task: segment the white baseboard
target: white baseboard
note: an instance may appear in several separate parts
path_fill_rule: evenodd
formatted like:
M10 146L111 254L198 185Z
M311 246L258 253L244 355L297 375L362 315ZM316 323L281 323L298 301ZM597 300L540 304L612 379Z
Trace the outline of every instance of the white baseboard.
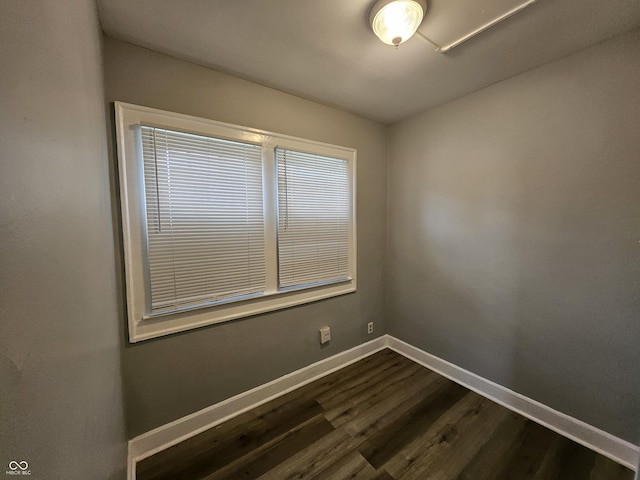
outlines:
M389 348L416 362L497 403L532 420L625 466L635 471L637 467L640 454L640 447L626 441L520 394L428 353L392 336L387 336L387 344Z
M340 369L387 347L387 336L382 336L293 372L189 415L135 437L128 442L128 459L127 476L128 480L135 480L136 464L143 459L183 441L227 420Z
M406 357L476 392L485 397L601 454L636 471L640 454L639 447L522 395L419 349L390 335L385 335L283 376L279 378L162 426L129 440L128 445L128 480L135 480L136 463L154 454L260 405L329 374L385 348L389 348Z

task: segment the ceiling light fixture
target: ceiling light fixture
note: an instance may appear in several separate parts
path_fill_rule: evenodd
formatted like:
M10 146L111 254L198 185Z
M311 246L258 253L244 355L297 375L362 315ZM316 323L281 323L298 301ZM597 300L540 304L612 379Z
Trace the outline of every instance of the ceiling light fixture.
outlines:
M410 38L415 34L418 27L422 21L426 8L426 0L378 0L371 11L370 20L374 32L385 44L397 46Z
M437 52L444 53L486 30L514 15L537 1L538 0L527 0L477 28L447 45L440 45L422 33L417 31L426 11L426 0L377 0L371 11L370 20L374 33L386 44L397 46L403 43L416 34L431 44Z

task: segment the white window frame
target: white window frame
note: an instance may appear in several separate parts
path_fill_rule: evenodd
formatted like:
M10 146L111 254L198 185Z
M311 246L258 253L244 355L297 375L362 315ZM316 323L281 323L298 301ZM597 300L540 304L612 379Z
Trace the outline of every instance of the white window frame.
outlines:
M349 293L356 291L356 150L352 149L251 128L119 102L115 102L115 113L124 255L127 309L130 342L135 342L222 322L294 306ZM144 177L139 127L143 125L262 145L265 233L265 257L267 277L265 293L260 296L182 312L159 314L151 314L150 289L146 263L146 217L144 199ZM347 160L350 186L349 278L335 283L284 289L278 289L276 171L275 148L282 148Z

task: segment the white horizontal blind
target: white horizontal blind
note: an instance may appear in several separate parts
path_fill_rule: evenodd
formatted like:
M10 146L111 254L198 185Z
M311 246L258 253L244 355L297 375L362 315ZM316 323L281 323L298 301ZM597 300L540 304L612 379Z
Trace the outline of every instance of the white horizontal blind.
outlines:
M265 248L263 206L261 146L143 126L141 130L143 153L148 246L148 262L151 296L151 312L158 313L191 308L261 293L265 287Z
M278 252L279 284L281 288L344 280L349 277L349 253L350 201L348 164L347 160L277 148L276 153L278 183Z

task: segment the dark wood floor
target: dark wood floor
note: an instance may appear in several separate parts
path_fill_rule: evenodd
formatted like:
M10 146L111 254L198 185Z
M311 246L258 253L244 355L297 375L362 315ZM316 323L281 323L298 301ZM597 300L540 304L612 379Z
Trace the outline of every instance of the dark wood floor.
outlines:
M140 462L137 467L137 480L180 479L199 480L240 479L283 480L294 479L335 480L349 479L394 480L515 480L523 479L550 480L632 480L634 474L630 470L500 406L389 350L384 350L365 359L224 423Z

